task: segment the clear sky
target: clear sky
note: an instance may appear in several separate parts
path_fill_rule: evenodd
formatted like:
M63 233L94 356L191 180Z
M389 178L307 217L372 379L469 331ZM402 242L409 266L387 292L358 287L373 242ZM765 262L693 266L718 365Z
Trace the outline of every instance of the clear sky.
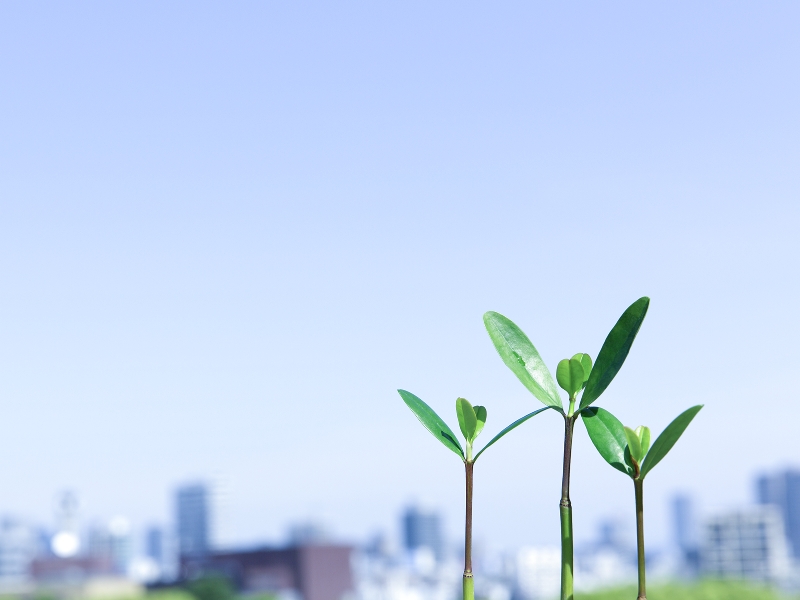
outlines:
M86 516L128 515L138 523L169 519L171 489L183 479L216 476L227 482L229 541L278 539L288 521L319 517L350 539L395 526L399 508L413 499L444 511L452 538L460 534L462 465L421 428L395 392L399 386L417 393L455 425L454 400L458 395L489 407L485 438L539 405L499 360L481 324L485 310L502 311L526 330L550 366L580 350L595 357L606 334L626 306L641 295L652 296L651 310L623 370L598 403L633 425L644 423L659 431L680 411L699 402L707 405L670 456L648 477L648 531L655 544L667 539L667 501L674 490L687 490L709 511L751 501L753 472L799 463L797 370L800 165L800 6L795 2L544 3L408 2L397 3L3 2L0 15L0 512L49 521L57 490L77 489ZM498 545L556 543L562 426L556 414L544 413L486 454L476 468L476 536ZM600 460L579 424L573 478L577 544L590 539L600 516L633 514L630 481Z

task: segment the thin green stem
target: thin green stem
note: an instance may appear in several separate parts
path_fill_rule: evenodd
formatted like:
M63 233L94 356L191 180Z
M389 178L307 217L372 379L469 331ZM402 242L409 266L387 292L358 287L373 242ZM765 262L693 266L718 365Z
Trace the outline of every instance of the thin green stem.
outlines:
M474 600L474 583L472 569L472 510L473 488L473 475L474 463L470 461L465 461L466 487L465 535L465 561L463 579L463 600Z
M562 480L562 492L560 504L561 537L562 555L561 582L561 600L573 600L573 543L572 510L569 494L572 444L575 416L565 416L564 458Z
M638 579L638 600L646 600L645 567L645 556L644 533L643 528L644 524L643 509L643 480L638 478L634 480L636 504L637 538Z

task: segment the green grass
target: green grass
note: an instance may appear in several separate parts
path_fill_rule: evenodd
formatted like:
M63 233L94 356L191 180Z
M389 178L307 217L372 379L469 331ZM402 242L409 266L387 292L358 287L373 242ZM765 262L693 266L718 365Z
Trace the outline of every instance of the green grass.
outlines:
M736 582L705 581L694 584L667 584L648 586L648 600L789 600L789 597L767 588L754 586L746 583ZM576 600L636 600L637 596L636 586L624 587L592 593L584 593L576 594ZM797 600L795 596L791 599Z

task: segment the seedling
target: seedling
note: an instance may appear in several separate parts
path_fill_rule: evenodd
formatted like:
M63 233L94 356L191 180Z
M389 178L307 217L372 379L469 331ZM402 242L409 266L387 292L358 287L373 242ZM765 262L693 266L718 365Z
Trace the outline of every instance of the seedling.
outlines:
M465 398L457 398L456 403L456 412L460 429L465 439L466 452L451 429L428 405L415 395L404 390L397 390L405 402L426 429L446 447L459 456L465 465L466 485L465 530L465 546L463 582L463 600L474 600L474 585L472 567L472 516L473 474L474 464L483 452L508 433L529 419L548 408L542 408L526 415L510 424L487 443L478 453L473 456L473 443L482 430L486 422L487 412L483 406L473 406Z
M602 394L614 378L624 362L648 309L650 299L644 296L632 304L622 315L608 335L598 355L594 368L589 355L580 353L559 362L556 374L559 386L566 391L569 397L569 408L565 412L560 395L550 372L536 349L519 327L507 318L497 312L487 312L484 316L484 322L490 337L503 361L524 385L540 402L563 415L565 427L562 484L560 507L562 557L561 580L561 600L573 600L573 552L572 507L569 495L571 458L574 424L579 415ZM577 412L575 407L578 396L582 392Z
M638 581L638 600L646 600L645 567L645 554L643 524L643 481L648 472L665 457L703 406L697 405L685 411L672 421L651 446L649 428L642 426L633 429L626 427L609 412L601 408L589 408L583 411L583 420L590 438L600 454L611 466L631 477L634 483L637 529Z

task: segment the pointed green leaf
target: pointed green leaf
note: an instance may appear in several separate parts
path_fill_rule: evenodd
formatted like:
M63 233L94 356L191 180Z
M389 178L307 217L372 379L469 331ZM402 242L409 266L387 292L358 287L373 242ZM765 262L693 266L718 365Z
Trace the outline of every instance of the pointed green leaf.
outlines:
M591 358L588 354L582 353L577 353L571 358L578 360L581 364L583 368L584 372L584 376L582 384L582 387L585 387L587 381L590 375L592 368L592 362Z
M628 446L631 456L637 463L641 463L643 456L641 443L638 436L634 430L628 427L624 427L624 430Z
M642 466L641 478L644 478L647 473L657 464L661 461L672 448L696 415L703 407L703 405L697 405L685 411L672 421L653 443L651 448Z
M487 412L486 408L482 406L477 405L473 407L475 411L475 413L477 420L477 425L473 440L476 439L483 429L484 428L487 416Z
M598 355L583 394L580 405L580 409L590 405L602 394L614 378L624 362L648 310L650 299L646 297L642 297L626 309L607 337Z
M651 432L649 428L645 426L639 426L635 431L640 441L642 449L642 454L644 458L647 454L650 446Z
M537 351L526 335L510 320L498 313L490 311L484 314L484 322L490 337L503 361L534 396L542 403L563 412L562 402L553 378Z
M551 407L545 407L532 412L515 421L504 429L494 437L478 452L473 460L474 463L482 453L505 435L529 419Z
M462 433L465 439L470 443L474 438L477 425L477 418L474 410L471 404L464 398L458 398L456 401L456 409L459 425Z
M568 393L571 399L582 388L584 380L584 370L580 361L574 358L572 359L564 359L560 361L557 367L556 377L559 385Z
M631 475L630 469L626 466L625 453L627 441L623 425L613 414L601 408L588 408L581 412L582 419L592 442L602 457L613 467L627 475Z
M412 411L423 425L438 439L447 447L464 459L464 452L456 436L443 420L425 403L419 398L413 394L404 390L398 390L405 403Z

